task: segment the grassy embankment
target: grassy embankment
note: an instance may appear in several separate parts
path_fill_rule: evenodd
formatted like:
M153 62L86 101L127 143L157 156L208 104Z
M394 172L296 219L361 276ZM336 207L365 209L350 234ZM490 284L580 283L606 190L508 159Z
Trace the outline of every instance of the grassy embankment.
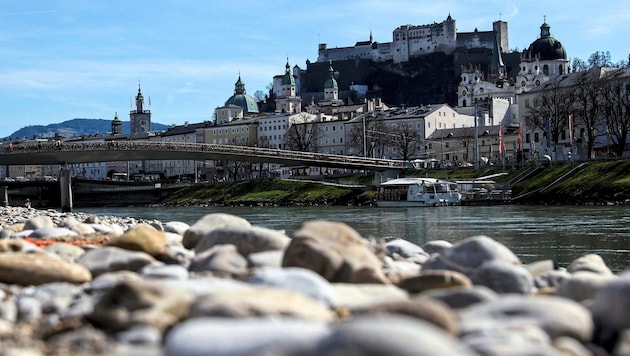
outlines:
M373 187L369 187L373 180L372 176L344 177L344 183L363 184L366 188L347 188L308 182L281 180L258 180L227 183L192 185L176 189L162 203L172 205L350 205L372 205L377 192ZM630 198L630 160L589 162L586 166L560 182L550 185L579 165L579 163L555 164L537 171L526 179L512 185L514 203L533 204L602 204L610 202L622 202ZM420 170L409 170L402 173L407 176L423 176L452 179L469 179L504 172L509 174L494 178L498 183L508 183L531 168L492 167L478 170L468 169Z

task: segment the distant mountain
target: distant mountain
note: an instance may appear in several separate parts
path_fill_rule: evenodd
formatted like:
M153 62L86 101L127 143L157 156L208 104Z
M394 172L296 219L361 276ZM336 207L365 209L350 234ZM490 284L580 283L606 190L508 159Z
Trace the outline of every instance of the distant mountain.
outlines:
M111 120L101 119L91 119L77 118L60 123L47 125L35 125L27 126L18 130L6 138L25 138L29 139L36 138L51 137L57 134L65 138L96 134L105 135L111 132ZM157 123L151 123L151 131L160 131L168 129L170 126ZM130 133L130 121L122 121L122 127L123 133Z

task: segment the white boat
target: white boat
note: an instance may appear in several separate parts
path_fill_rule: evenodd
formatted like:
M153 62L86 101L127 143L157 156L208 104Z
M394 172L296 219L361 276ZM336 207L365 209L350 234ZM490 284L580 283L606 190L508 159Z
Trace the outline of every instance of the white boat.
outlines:
M450 181L432 178L413 178L409 177L405 178L394 179L380 184L378 190L376 205L380 207L427 207L457 205L461 205L461 195L458 190L456 183Z

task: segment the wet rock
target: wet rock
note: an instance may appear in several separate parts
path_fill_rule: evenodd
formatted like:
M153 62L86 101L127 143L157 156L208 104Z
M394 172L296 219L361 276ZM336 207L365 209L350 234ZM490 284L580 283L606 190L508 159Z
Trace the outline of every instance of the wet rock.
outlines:
M325 221L311 221L304 224L294 235L284 254L283 261L283 267L301 267L310 269L318 273L331 282L350 283L390 283L382 272L381 263L356 231L344 223Z
M194 248L202 237L210 233L216 228L228 226L235 226L250 227L251 225L247 220L233 215L221 213L212 213L204 216L187 229L184 234L183 241L184 247L191 249Z

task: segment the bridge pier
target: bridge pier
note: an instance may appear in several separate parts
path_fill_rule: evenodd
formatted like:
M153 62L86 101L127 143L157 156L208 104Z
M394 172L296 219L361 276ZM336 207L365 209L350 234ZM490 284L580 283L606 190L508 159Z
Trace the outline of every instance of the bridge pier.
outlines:
M2 203L4 207L8 207L9 206L8 191L8 186L2 186L2 191L3 201Z
M70 171L65 163L60 170L59 179L61 198L61 212L71 212L73 208L72 193L71 182Z

